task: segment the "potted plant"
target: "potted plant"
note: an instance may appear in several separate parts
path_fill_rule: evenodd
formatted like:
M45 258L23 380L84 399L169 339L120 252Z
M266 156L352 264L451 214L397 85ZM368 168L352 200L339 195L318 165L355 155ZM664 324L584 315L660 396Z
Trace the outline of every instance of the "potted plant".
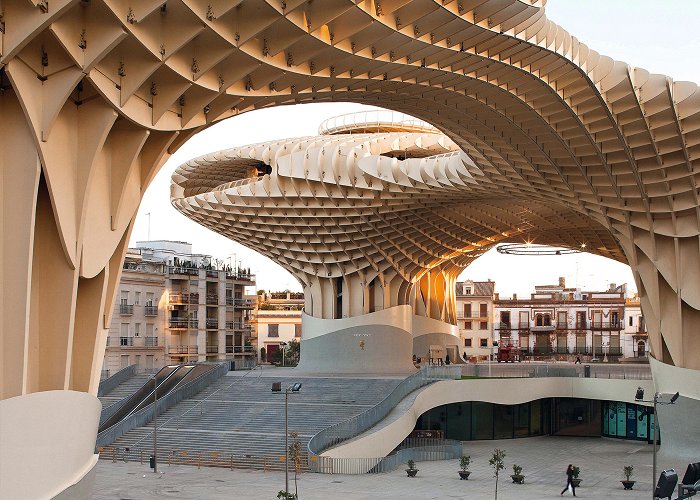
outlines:
M470 476L470 471L467 470L470 464L470 456L462 456L460 459L460 466L461 470L459 471L458 472L461 480L468 480L469 474Z
M632 488L635 482L634 480L630 480L631 475L632 477L634 467L632 465L628 465L623 468L624 474L626 476L626 480L622 480L621 482L623 485L625 490L632 490Z
M409 477L415 477L418 471L419 470L415 468L415 461L411 459L407 460L408 469L406 469L407 475Z
M498 500L497 499L499 472L505 468L504 462L505 454L505 450L495 449L493 455L489 460L489 464L491 465L494 470L495 484L495 495L494 500Z
M522 484L524 483L524 479L525 477L522 473L522 467L514 463L513 468L513 475L511 475L512 481L513 479L513 483Z
M578 488L579 487L582 480L582 479L579 478L580 470L581 469L577 466L573 466L573 477L572 482L574 486L574 487Z

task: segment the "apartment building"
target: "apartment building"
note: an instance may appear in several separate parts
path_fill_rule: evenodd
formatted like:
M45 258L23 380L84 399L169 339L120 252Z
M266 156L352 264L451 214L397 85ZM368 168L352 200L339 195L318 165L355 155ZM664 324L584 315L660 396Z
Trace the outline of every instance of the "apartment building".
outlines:
M144 370L151 370L161 367L168 362L166 350L166 296L165 263L143 257L141 249L131 248L127 250L117 298L115 303L108 335L103 366L103 376L110 376L120 369L134 363Z
M292 340L301 341L302 325L302 314L304 306L304 293L298 292L281 291L283 292L263 292L258 295L258 306L255 312L254 322L257 333L257 353L259 362L271 362L277 351Z
M648 335L644 318L642 314L640 300L638 294L634 294L634 296L626 299L625 306L625 327L624 332L625 340L623 344L623 353L625 357L629 357L646 358L649 351Z
M193 254L189 243L163 240L159 241L137 242L137 248L128 249L109 333L103 369L106 376L132 363L145 370L157 369L167 364L175 363L230 360L238 366L249 366L255 363L255 333L251 321L252 312L256 306L256 299L245 297L246 287L255 287L255 276L240 266L233 267L209 255Z
M607 291L583 291L577 288L567 288L564 278L560 278L557 285L538 285L528 299L518 299L515 295L510 299L503 299L496 294L494 304L496 337L501 345L511 345L520 349L523 356L534 358L565 358L572 355L578 355L588 359L616 359L635 356L632 339L628 338L625 317L631 317L634 325L643 325L640 308L634 309L626 297L626 285L611 284ZM640 333L635 329L634 334Z
M459 327L460 339L461 344L460 348L463 358L472 360L487 359L493 351L494 330L493 317L495 282L491 281L476 281L469 280L456 283L456 301L457 323Z

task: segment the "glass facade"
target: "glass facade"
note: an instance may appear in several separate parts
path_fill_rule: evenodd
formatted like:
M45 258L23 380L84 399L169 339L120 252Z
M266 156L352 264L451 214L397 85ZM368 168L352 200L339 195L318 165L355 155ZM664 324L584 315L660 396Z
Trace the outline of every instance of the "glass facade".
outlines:
M628 403L571 398L548 398L515 405L504 405L475 401L448 404L434 408L420 416L416 424L415 430L439 430L444 432L445 438L463 441L478 440L504 439L546 435L598 437L605 436L636 440L649 440L653 434L653 416L645 414L644 407Z
M449 404L434 408L420 416L415 427L416 430L443 430L446 438L464 441L475 440L505 439L519 437L537 436L549 433L550 425L550 399L543 399L517 405L502 405L476 401Z
M649 441L653 441L653 429L654 423L653 414L647 414L644 406L631 403L616 402L610 401L602 401L602 435L612 437L635 440Z

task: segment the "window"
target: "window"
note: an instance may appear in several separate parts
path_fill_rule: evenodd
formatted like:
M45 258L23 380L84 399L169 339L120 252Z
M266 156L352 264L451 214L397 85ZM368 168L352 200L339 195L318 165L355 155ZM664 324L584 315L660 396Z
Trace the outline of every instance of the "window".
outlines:
M633 316L630 316L629 319L629 326L633 326Z
M464 340L464 346L467 347L472 347L472 340L471 338L467 338L465 339Z
M151 337L153 337L154 333L154 324L152 323L146 323L146 331L145 329L146 336Z
M480 347L483 348L488 348L488 339L486 338L480 338Z
M279 337L279 324L269 324L268 327L268 337Z
M486 321L481 321L480 324L479 329L482 330L487 330L488 328L488 322Z
M464 289L464 295L470 295L472 294L472 290L471 287L467 286L465 286Z
M576 318L577 328L580 329L585 329L586 327L586 312L584 311L577 311L576 314Z
M472 322L470 321L465 321L464 325L464 329L467 330L471 330L472 328Z
M136 305L140 305L140 300L141 292L137 291L136 290L135 295L134 304Z
M302 325L300 324L295 324L295 337L300 338L302 334Z
M519 327L522 328L528 328L529 326L529 313L526 311L520 311L519 314Z
M481 303L480 306L480 317L483 318L488 317L488 304L484 303Z
M471 303L464 303L463 306L464 318L471 318L472 316L472 312Z
M146 295L146 306L153 306L154 298L154 293L151 292L147 292Z
M134 334L135 337L139 337L140 335L140 328L141 324L139 323L135 323Z
M500 327L503 329L508 329L511 327L510 320L510 311L501 311L500 314Z
M121 323L120 328L120 335L123 337L127 337L129 334L129 324L127 323Z
M620 323L619 312L617 311L611 311L611 327L615 328L619 327Z
M126 305L128 304L128 300L129 292L127 291L121 291L120 302L121 305Z
M567 312L565 311L559 311L557 314L557 328L563 329L567 328Z

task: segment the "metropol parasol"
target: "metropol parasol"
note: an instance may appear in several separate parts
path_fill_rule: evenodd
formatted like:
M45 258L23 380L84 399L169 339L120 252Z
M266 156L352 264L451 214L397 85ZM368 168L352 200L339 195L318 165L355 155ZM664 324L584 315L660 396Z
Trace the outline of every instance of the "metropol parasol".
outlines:
M194 134L217 121L263 107L312 102L360 102L410 114L438 128L446 137L435 142L419 127L408 134L386 129L376 141L325 139L272 144L184 164L173 179L173 203L201 223L215 214L224 232L248 228L256 246L296 275L306 293L304 336L323 353L347 340L341 333L369 325L383 332L363 369L371 370L382 360L399 368L411 360L408 343L390 355L388 345L409 336L448 337L455 320L453 283L461 270L494 244L532 237L542 244L578 247L631 265L649 330L655 386L659 392L681 392L682 415L700 408L700 218L696 170L700 153L700 94L696 84L652 74L595 52L545 17L543 0L365 1L248 0L225 2L161 0L5 0L0 7L0 134L2 264L0 382L3 444L21 435L26 457L50 442L66 459L43 467L47 483L56 493L79 481L94 465L94 440L100 409L96 394L114 297L138 204L148 184L169 156ZM688 423L682 431L672 414L661 414L663 440L671 446L699 438L699 426ZM13 479L27 483L37 469L28 467ZM3 446L0 463L8 465L11 446ZM314 370L316 355L301 360Z

